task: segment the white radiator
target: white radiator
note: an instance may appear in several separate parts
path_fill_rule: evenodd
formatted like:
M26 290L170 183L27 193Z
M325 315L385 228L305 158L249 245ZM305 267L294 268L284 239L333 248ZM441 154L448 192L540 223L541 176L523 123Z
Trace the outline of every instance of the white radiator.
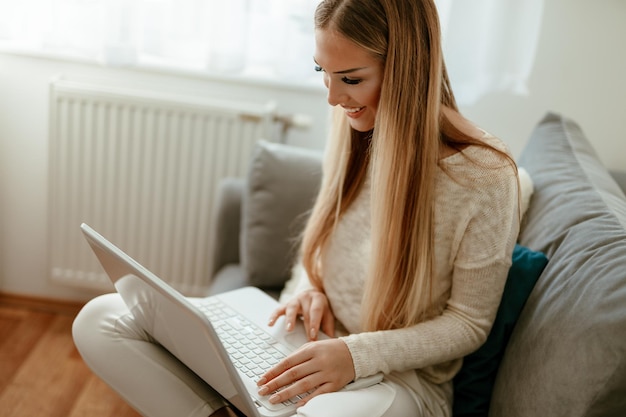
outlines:
M216 103L195 98L161 95L145 91L119 90L59 79L52 82L50 91L49 262L52 280L58 283L109 291L112 287L80 232L80 222L86 222L134 258L185 294L198 296L207 288L209 277L208 255L211 250L209 223L212 216L212 203L218 181L225 176L244 176L255 140L273 137L274 106L224 102Z

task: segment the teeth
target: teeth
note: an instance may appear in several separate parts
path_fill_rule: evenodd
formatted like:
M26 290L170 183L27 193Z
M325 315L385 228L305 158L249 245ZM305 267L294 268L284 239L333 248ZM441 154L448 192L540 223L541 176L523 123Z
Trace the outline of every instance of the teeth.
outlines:
M360 108L345 108L345 111L349 113L355 113L363 109L363 107L358 107Z

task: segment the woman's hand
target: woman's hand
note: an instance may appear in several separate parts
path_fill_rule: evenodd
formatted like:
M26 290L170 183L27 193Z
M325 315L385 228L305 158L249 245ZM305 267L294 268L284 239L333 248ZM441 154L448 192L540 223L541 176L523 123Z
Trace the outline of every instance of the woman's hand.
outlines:
M285 324L287 331L292 331L299 316L302 316L308 339L312 341L316 340L320 329L329 336L334 337L334 316L332 312L326 295L321 291L312 289L300 293L288 302L277 309L273 313L270 317L268 325L273 326L278 318L285 315Z
M346 344L340 339L329 339L320 341L309 342L283 360L263 375L258 383L260 395L268 395L282 388L279 392L272 395L268 400L272 403L280 403L301 394L310 393L296 404L300 407L317 395L337 391L356 378L352 357Z

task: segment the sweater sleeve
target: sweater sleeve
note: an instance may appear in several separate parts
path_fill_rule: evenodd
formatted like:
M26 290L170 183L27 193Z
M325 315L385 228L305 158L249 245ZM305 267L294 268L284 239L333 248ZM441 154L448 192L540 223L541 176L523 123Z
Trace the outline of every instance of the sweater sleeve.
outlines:
M465 188L464 214L456 212L448 215L455 220L450 236L461 236L457 243L453 237L446 244L455 247L451 276L436 278L449 280L449 297L441 302L443 307L440 315L407 328L354 334L343 338L352 355L357 378L380 372L387 373L418 369L430 375L435 382L443 382L452 378L460 366L460 358L474 351L484 343L493 323L499 305L511 259L511 254L519 229L517 178L510 168L496 170L497 175L481 178L473 188ZM447 197L456 201L463 197L456 191L451 190L441 202L444 207L454 207L446 202Z
M455 269L455 282L464 281L468 284L456 285L446 307L441 315L408 328L353 334L343 338L351 353L357 378L380 372L387 373L412 369L420 369L436 365L449 366L448 362L462 357L477 349L485 340L495 317L504 282L500 277L507 274L508 265L502 261L489 266L475 270ZM471 282L476 282L481 284L472 286ZM449 377L444 377L441 383ZM438 370L432 372L439 374Z

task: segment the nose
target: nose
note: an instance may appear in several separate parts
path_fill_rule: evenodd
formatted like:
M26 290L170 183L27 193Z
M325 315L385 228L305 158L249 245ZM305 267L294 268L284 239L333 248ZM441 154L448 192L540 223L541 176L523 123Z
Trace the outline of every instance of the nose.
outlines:
M327 100L330 105L333 106L348 102L348 96L345 91L341 83L333 82L328 78L324 81L328 90Z

